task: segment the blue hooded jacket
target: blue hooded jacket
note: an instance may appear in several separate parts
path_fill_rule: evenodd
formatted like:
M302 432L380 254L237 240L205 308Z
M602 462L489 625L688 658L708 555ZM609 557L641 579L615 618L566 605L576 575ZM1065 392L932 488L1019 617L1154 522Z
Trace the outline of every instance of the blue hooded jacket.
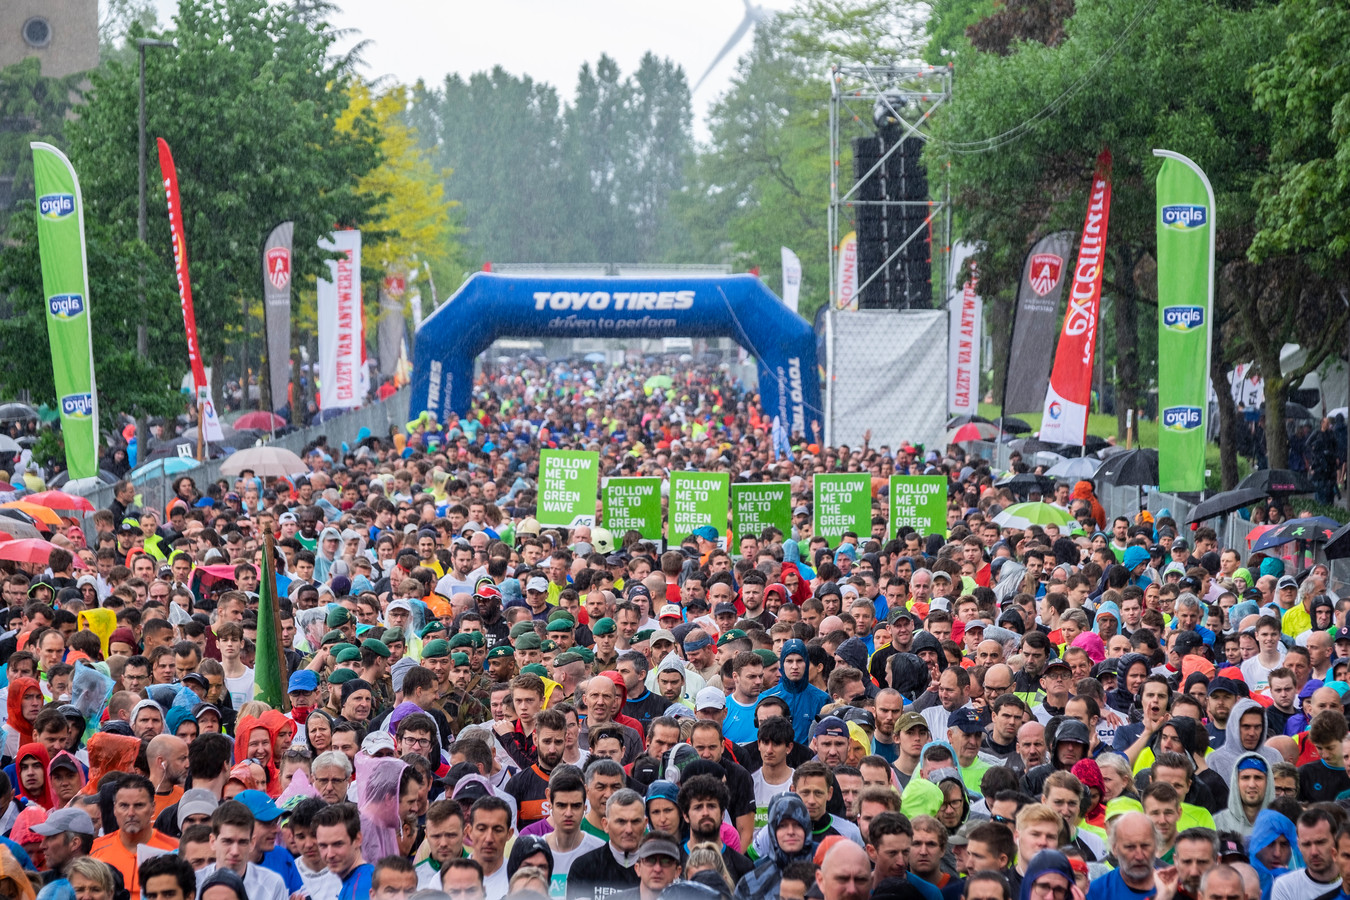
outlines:
M1055 849L1046 849L1036 853L1031 860L1021 882L1019 900L1030 900L1032 886L1039 877L1048 872L1053 872L1065 877L1071 889L1075 882L1073 870L1070 862L1066 855Z
M1249 862L1257 871L1262 889L1261 900L1270 900L1272 884L1275 879L1295 868L1303 868L1303 862L1298 847L1297 834L1294 824L1283 815L1272 810L1261 810L1253 824L1253 829L1248 841ZM1289 842L1292 854L1290 866L1276 869L1267 868L1258 858L1258 853L1273 843L1282 836Z
M1117 604L1111 601L1103 601L1097 608L1094 614L1092 628L1092 633L1099 633L1099 627L1096 618L1106 613L1110 615L1116 620L1116 634L1122 633L1122 618Z
M763 697L773 696L782 698L788 705L794 729L794 740L801 746L809 745L814 718L830 700L826 692L809 683L809 662L805 669L802 678L795 682L788 679L783 664L789 656L795 654L809 660L806 644L801 639L791 639L784 643L780 659L780 679L777 685L764 693Z

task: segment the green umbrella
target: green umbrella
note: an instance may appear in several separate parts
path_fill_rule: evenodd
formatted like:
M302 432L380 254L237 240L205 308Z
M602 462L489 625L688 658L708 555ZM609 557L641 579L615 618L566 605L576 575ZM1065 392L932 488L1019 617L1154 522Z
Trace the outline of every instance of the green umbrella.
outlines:
M1074 521L1068 511L1044 502L1025 502L1010 506L994 517L993 522L1003 528L1025 528L1031 525L1040 525L1053 524L1064 526Z
M669 389L673 386L673 382L670 376L658 374L650 377L644 382L644 389L649 393L655 388Z

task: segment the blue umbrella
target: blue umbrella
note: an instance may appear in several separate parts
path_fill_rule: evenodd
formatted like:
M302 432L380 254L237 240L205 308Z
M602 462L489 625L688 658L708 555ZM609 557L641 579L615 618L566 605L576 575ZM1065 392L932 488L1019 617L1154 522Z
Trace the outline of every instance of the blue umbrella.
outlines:
M153 461L133 471L130 475L130 480L137 483L159 478L164 478L200 467L201 463L194 459L178 457L164 457Z
M1326 543L1342 524L1328 517L1314 516L1291 519L1261 534L1252 547L1253 553L1295 541Z

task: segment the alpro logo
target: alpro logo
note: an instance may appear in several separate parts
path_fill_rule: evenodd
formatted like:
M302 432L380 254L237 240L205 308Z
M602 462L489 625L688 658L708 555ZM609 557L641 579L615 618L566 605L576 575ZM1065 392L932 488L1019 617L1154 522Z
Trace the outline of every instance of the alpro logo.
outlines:
M40 196L38 200L38 207L39 215L48 220L57 220L62 219L74 213L75 209L75 197L71 194L57 193Z
M1169 205L1162 208L1162 222L1163 226L1173 230L1182 231L1190 231L1198 229L1207 224L1207 207L1200 205Z
M1202 419L1202 410L1198 407L1177 406L1164 409L1162 413L1162 425L1164 429L1173 432L1187 432L1200 427Z
M82 296L78 294L60 294L49 297L48 301L50 314L57 319L66 320L74 319L85 312L85 304Z
M1163 309L1163 325L1169 331L1185 333L1200 328L1204 323L1204 308L1197 306L1170 306Z
M94 408L94 400L91 393L70 394L61 398L61 404L62 414L68 417L78 419L88 419L93 416Z

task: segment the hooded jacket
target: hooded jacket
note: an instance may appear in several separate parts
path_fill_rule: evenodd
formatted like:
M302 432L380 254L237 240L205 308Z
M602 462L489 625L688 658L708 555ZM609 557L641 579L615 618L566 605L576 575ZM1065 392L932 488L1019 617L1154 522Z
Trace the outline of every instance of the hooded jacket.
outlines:
M1253 710L1260 713L1263 730L1261 740L1256 749L1250 752L1259 755L1265 759L1268 765L1283 761L1283 757L1276 751L1265 744L1268 736L1266 729L1266 717L1260 704L1250 699L1239 698L1234 704L1227 721L1223 745L1211 753L1207 760L1209 767L1221 776L1231 788L1234 784L1232 778L1234 767L1240 758L1249 754L1242 747L1240 731L1240 719L1243 714ZM1230 801L1228 806L1231 810L1236 791L1230 790Z
M812 824L804 802L794 793L783 793L774 797L770 802L767 813L767 824L764 830L768 835L768 852L759 862L754 870L742 878L736 889L734 896L735 900L777 900L783 872L793 862L808 862L813 858L815 847L812 837ZM779 826L786 820L795 821L804 829L806 840L800 853L790 855L779 846L776 833Z
M914 633L910 652L917 656L922 651L931 651L936 653L938 671L943 672L947 667L946 655L942 650L941 643L938 638L926 631L920 630Z
M342 551L342 537L341 532L337 527L327 526L321 531L314 553L315 559L314 580L325 583L328 579L329 570L334 562L340 555ZM325 556L323 551L324 541L330 539L338 540L338 547L333 557Z
M1272 775L1270 762L1257 752L1244 752L1238 756L1230 769L1224 773L1233 787L1228 793L1227 807L1214 816L1217 830L1237 833L1245 838L1253 833L1254 822L1248 820L1239 792L1236 787L1238 779L1238 765L1246 759L1260 760L1266 767L1266 786L1262 804L1262 810L1270 806L1275 797L1274 779Z
M931 678L926 664L913 653L898 652L890 656L888 664L890 686L901 693L906 700L912 702L925 692L931 682Z
M867 645L860 637L851 637L840 644L836 652L837 657L863 674L864 678L865 696L873 698L878 690L868 675L868 655Z
M1046 725L1045 733L1046 751L1048 762L1027 771L1022 778L1024 789L1033 797L1041 797L1045 780L1055 771L1071 769L1071 766L1062 765L1056 752L1061 743L1080 743L1085 747L1084 757L1091 745L1087 726L1077 719L1062 718L1057 721L1053 718ZM1051 722L1057 724L1052 730Z
M1115 619L1116 625L1116 634L1122 633L1122 618L1117 604L1111 601L1104 601L1098 607L1094 615L1091 632L1100 635L1098 618L1104 614L1109 614Z
M1106 516L1104 508L1095 494L1091 482L1085 480L1075 483L1072 493L1072 500L1085 500L1089 502L1093 518L1096 522L1099 529L1106 527Z
M1075 882L1074 872L1067 856L1058 850L1047 849L1036 853L1029 863L1026 873L1022 876L1020 888L1019 900L1030 900L1033 883L1046 872L1054 872L1066 878L1071 889Z
M1117 686L1106 695L1107 705L1118 712L1129 715L1137 712L1138 698L1126 688L1127 675L1131 667L1136 664L1144 664L1147 673L1152 668L1147 657L1142 654L1134 653L1127 653L1120 657L1117 666Z
M1249 862L1255 869L1260 880L1262 900L1270 900L1271 890L1274 880L1292 869L1303 867L1303 861L1298 848L1297 835L1294 824L1285 816L1272 810L1261 810L1253 824L1251 834L1247 844L1248 850ZM1258 858L1258 853L1282 836L1289 842L1292 854L1289 866L1274 869L1266 867Z
M774 696L782 698L788 704L796 742L804 746L809 744L811 737L811 727L816 715L830 701L829 694L809 683L809 664L805 666L801 680L793 681L786 675L784 663L789 655L799 655L805 660L810 660L805 643L799 639L791 639L784 643L780 659L780 682L760 696Z

